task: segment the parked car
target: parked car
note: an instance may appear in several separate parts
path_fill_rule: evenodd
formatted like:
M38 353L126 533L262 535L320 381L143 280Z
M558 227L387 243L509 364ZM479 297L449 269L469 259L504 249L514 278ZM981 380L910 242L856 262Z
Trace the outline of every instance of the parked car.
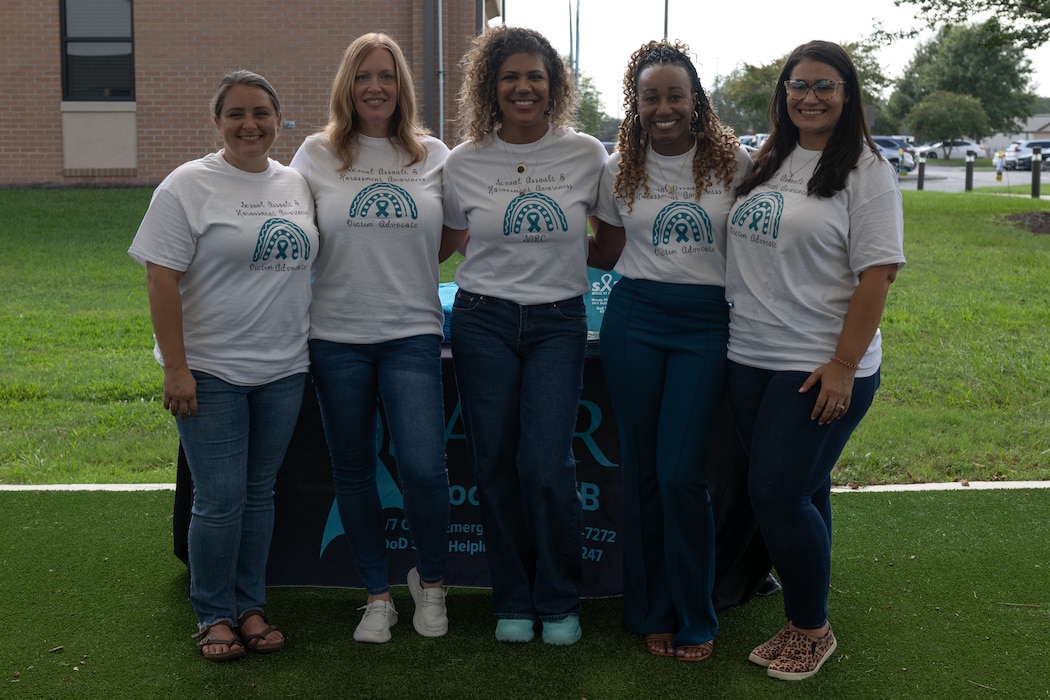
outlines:
M747 134L738 136L741 145L751 152L757 151L768 137L768 134L764 133L760 133L758 134Z
M908 157L904 157L904 169L910 172L916 165L916 148L907 142L902 140L900 136L870 136L879 146L885 155L887 148L892 150L903 151Z
M906 150L902 151L895 141L881 138L875 138L876 143L879 147L884 158L892 164L899 171L911 172L916 166L916 162L914 156ZM887 141L890 143L883 143Z
M909 154L914 158L916 154L915 146L900 137L890 136L872 136L873 139L880 147L900 149Z
M1025 140L1012 142L1006 149L1003 164L1003 168L1007 170L1017 170L1030 171L1032 167L1033 148L1037 147L1041 149L1042 160L1040 169L1044 171L1050 170L1050 140L1042 139L1038 140Z
M981 144L967 139L953 139L947 142L937 142L918 147L915 152L920 156L930 159L935 159L943 157L965 157L968 151L974 151L976 158L987 158L987 152Z

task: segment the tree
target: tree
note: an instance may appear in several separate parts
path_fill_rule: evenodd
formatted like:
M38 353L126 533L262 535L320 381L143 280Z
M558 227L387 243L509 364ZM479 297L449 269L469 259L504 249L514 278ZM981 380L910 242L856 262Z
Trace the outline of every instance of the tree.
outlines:
M892 119L909 123L911 110L933 93L939 91L968 95L980 100L988 117L987 131L970 134L978 139L992 132L1010 133L1019 129L1024 120L1034 113L1037 97L1028 91L1032 72L1031 62L1024 56L1025 48L1014 42L1003 41L998 22L993 19L978 25L942 27L934 38L918 47L889 101L888 112Z
M944 158L950 158L952 149L951 140L959 136L987 133L989 118L982 105L981 101L971 96L941 91L936 91L927 97L910 112L909 121L912 132L918 139L930 142L939 141L944 145Z
M767 132L769 128L767 113L773 85L778 77L782 60L760 66L745 65L736 69L726 77L719 76L709 94L709 98L716 113L724 124L731 127L738 134L761 132Z
M619 128L623 120L614 117L606 116L602 120L600 132L596 135L602 142L616 142L618 139Z
M910 5L918 8L919 17L931 28L944 24L965 24L973 17L988 14L1000 28L1000 36L992 38L1010 44L1019 44L1025 48L1038 48L1050 38L1050 4L1044 0L895 0L895 6ZM895 33L897 37L914 36L917 32L913 29Z
M876 133L890 134L900 132L894 121L887 118L885 108L887 91L893 84L893 80L886 75L882 64L876 55L876 51L882 47L870 42L852 42L843 44L853 61L858 73L858 78L862 86L864 103L872 109L868 115L870 128Z
M596 137L600 135L603 123L608 118L601 109L600 93L595 86L593 80L590 76L581 76L579 80L577 120L581 131Z
M766 132L769 128L767 116L770 99L787 56L758 66L746 64L724 77L719 77L711 94L711 100L721 120L740 134L748 132ZM882 93L893 83L885 74L875 54L876 46L870 43L844 42L843 46L853 59L864 93L865 104L879 104L882 100Z

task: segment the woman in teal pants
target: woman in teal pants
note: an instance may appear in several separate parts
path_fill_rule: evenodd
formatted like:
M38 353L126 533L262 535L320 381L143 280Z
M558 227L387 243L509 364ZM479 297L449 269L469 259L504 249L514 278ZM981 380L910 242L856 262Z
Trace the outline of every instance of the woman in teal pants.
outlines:
M623 486L624 616L626 627L644 636L649 654L700 662L711 655L718 623L711 597L714 580L714 524L705 470L708 444L724 394L729 312L724 293L726 220L736 186L749 170L750 160L730 131L722 127L709 104L685 45L654 40L633 54L624 79L625 111L617 149L603 174L596 229L588 264L606 268L613 263L622 276L610 296L601 331L600 350L620 437Z

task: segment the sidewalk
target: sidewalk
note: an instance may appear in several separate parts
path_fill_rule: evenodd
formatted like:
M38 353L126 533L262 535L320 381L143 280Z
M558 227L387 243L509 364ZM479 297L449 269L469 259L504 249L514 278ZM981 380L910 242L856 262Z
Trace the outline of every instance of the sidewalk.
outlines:
M925 191L965 192L966 172L965 166L954 166L932 165L927 161L925 168L923 185ZM974 169L972 185L974 189L999 186L1023 186L1030 195L1031 173L1026 171L1004 171L1000 181L994 171ZM918 190L918 168L898 178L902 190ZM1040 187L1041 198L1050 198L1050 172L1041 172Z

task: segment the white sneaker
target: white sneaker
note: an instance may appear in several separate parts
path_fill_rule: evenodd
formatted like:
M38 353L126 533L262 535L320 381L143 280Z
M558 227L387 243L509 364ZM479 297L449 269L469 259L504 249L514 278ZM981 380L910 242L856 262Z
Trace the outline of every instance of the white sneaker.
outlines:
M415 610L413 616L413 626L420 635L427 637L437 637L444 636L448 630L448 620L445 602L445 592L443 588L423 588L417 569L412 567L407 576L407 583L415 604Z
M364 615L356 628L353 636L356 641L372 643L385 643L391 639L390 628L398 622L398 615L392 601L378 599L358 609L364 611Z

